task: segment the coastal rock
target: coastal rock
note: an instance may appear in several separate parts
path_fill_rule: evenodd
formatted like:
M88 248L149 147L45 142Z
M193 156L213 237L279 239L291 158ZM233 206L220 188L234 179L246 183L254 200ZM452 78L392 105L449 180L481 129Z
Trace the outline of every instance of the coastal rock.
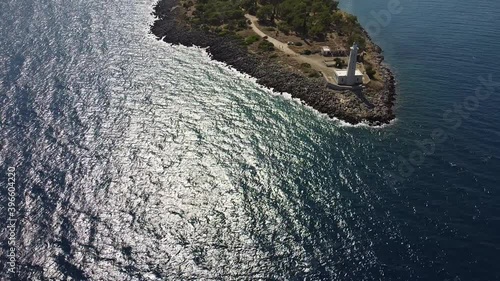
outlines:
M335 91L327 88L324 82L307 78L286 69L270 61L263 60L250 53L235 39L228 36L225 37L190 28L178 20L176 5L178 0L160 0L154 8L153 15L157 18L151 28L151 32L158 38L168 43L189 46L195 45L200 47L207 48L213 59L223 62L242 72L246 73L256 78L259 84L272 88L278 92L286 92L297 98L318 111L353 124L365 121L372 125L378 125L389 122L395 118L392 109L395 98L395 82L394 77L388 68L383 66L386 87L377 93L371 92L367 88L357 92L351 91ZM370 102L365 98L371 96ZM380 61L384 60L381 54Z

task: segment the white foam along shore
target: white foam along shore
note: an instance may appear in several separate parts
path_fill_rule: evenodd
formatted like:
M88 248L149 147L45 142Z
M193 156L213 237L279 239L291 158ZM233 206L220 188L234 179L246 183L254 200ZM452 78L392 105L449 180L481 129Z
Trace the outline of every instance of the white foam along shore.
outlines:
M227 36L221 36L205 31L192 28L178 19L177 13L180 9L171 9L178 4L178 0L160 0L155 7L154 14L157 18L151 29L152 33L165 42L172 44L179 44L187 46L198 46L205 49L210 55L212 59L222 62L231 67L254 78L257 83L278 93L287 93L280 95L286 98L287 94L296 100L333 119L337 119L347 124L362 126L366 123L370 126L380 126L384 124L389 124L396 118L392 111L395 98L395 79L390 70L385 66L381 64L386 87L382 90L372 94L371 107L367 105L361 97L366 94L364 89L357 93L347 91L336 91L328 89L323 84L290 71L279 65L251 54L234 38ZM384 58L380 54L380 64Z

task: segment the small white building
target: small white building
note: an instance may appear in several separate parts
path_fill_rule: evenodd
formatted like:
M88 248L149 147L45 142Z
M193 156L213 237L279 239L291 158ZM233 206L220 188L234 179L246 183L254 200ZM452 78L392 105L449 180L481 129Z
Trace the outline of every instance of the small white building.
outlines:
M342 69L340 70L335 70L334 73L334 77L337 82L337 84L342 85L352 85L359 84L363 83L363 73L357 69L355 70L354 81L350 83L348 82L353 80L347 80L348 74L348 70L346 69Z
M356 42L351 48L348 65L347 69L338 69L334 70L334 77L339 85L352 85L361 84L363 81L363 73L356 68L358 47Z
M332 54L331 49L327 46L322 46L321 51L321 55L326 56L331 56Z

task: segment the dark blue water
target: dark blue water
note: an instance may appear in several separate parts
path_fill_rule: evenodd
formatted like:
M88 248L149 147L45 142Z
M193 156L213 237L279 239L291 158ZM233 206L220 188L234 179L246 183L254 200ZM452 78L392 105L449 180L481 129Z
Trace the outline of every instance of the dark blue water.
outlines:
M385 51L386 60L398 79L397 121L383 128L352 127L329 119L287 97L258 86L253 79L211 60L203 50L169 45L156 41L148 32L154 0L102 2L94 1L4 1L0 3L0 87L1 237L1 280L500 280L500 192L499 188L500 156L500 77L498 43L500 39L500 3L493 1L401 1L396 12L387 17L390 0L342 1L341 7L355 14ZM10 237L9 187L14 187L14 235ZM14 257L13 271L8 261L12 252Z

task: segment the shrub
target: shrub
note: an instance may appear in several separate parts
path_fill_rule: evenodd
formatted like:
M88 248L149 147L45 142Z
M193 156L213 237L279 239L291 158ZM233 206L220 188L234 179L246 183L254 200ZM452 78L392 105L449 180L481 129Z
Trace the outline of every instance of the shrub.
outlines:
M248 36L245 40L245 44L247 45L250 45L260 40L260 37L257 35L250 35L252 36Z
M254 0L244 0L240 1L240 7L247 11L248 11L253 8L255 9L256 3L255 4Z
M369 77L370 79L374 79L374 77L376 73L376 72L371 65L368 65L366 68L366 73Z
M196 26L200 24L201 23L200 19L196 18L192 18L191 21L192 24ZM194 12L196 12L195 10Z
M211 25L216 25L220 24L220 20L217 15L213 14L210 14L207 18L206 22Z
M301 66L303 68L311 68L311 65L308 63L302 63Z
M260 20L258 21L267 22L271 19L273 12L273 6L269 5L263 5L265 6L261 6L257 11L256 17Z
M275 49L273 44L269 42L264 40L259 43L258 48L259 50L266 51L271 52L269 51L274 51Z
M230 20L238 20L243 18L244 16L244 15L243 11L239 10L233 10L227 13L229 14L227 15Z
M294 42L294 45L297 46L301 46L304 44L301 42Z
M280 22L277 27L278 27L278 30L282 32L286 35L289 35L290 29L289 25L285 22Z
M275 28L271 27L266 27L265 29L268 31L275 31Z
M312 52L310 52L312 51L307 49L303 51L302 54L305 55L311 55Z
M361 33L356 33L358 32L351 34L348 39L348 45L351 46L355 43L357 43L359 48L362 50L364 50L366 46L366 41L364 37Z
M344 68L345 64L345 63L342 59L338 58L336 58L334 59L335 63L335 67L340 69Z
M248 9L248 14L255 16L256 16L257 10L255 6L253 6Z
M311 71L310 73L309 71L308 77L313 78L317 78L321 77L320 73L316 71Z
M233 35L234 33L230 30L224 29L219 32L218 33L219 36Z
M242 19L237 22L237 26L239 29L243 29L247 28L247 24L246 20Z
M206 6L204 4L200 3L196 5L196 11L201 12L201 13L206 11Z
M244 38L240 35L236 33L231 33L229 36L232 38L237 40L238 42L239 43L243 45L245 44L245 38Z
M209 26L205 24L201 24L200 27L201 30L206 32L210 31L210 27Z

